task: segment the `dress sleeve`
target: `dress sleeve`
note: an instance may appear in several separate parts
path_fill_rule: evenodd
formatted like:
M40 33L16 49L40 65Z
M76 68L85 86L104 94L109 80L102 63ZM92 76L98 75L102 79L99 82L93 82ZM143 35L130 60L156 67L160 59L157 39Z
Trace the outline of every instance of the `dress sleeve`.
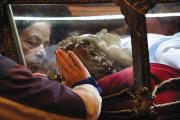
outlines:
M73 88L73 91L79 95L82 99L84 102L86 107L87 115L86 119L89 120L96 120L98 117L100 113L101 109L102 99L97 88L90 84L82 84Z
M1 57L0 62L0 94L1 96L15 101L23 104L27 105L50 112L62 115L73 117L82 118L86 118L87 113L86 111L86 107L84 99L79 95L71 89L63 85L56 81L52 81L47 79L48 78L37 76L33 76L31 72L29 70L22 66L17 64L9 59L4 57ZM86 90L90 92L92 90Z

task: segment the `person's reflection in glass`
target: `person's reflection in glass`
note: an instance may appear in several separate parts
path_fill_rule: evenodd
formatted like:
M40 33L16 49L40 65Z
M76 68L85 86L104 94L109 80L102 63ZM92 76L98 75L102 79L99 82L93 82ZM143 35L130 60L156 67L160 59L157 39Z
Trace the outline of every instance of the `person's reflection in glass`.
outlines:
M39 72L43 73L43 70L41 66L40 68L40 64L42 64L43 60L46 56L45 48L47 47L49 42L51 30L51 26L50 23L46 22L42 22L38 21L40 22L30 22L25 24L25 22L21 23L18 23L21 25L18 25L19 34L25 58L28 68L29 68L34 72Z
M25 55L27 66L33 73L35 72L39 72L45 74L46 74L49 68L45 67L43 61L44 58L47 57L47 53L45 51L46 48L51 45L56 43L55 42L54 40L56 36L63 32L56 29L58 33L54 34L54 29L59 27L58 25L53 23L53 21L48 21L28 20L16 20L16 24L22 43L23 50ZM15 4L17 5L12 5L12 8L14 16L31 17L36 17L34 18L43 17L55 17L70 16L70 12L67 6L68 5L55 5L57 4L51 5L36 5L32 4L28 5L21 5ZM61 38L58 36L57 39L59 40ZM66 27L65 30L67 29Z

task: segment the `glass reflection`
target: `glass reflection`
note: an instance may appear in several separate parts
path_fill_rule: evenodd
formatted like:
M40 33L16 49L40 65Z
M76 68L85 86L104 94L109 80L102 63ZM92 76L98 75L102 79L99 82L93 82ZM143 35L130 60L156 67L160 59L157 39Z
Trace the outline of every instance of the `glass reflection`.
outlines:
M59 74L59 73L54 54L55 50L59 47L66 49L70 48L64 46L69 46L70 39L75 37L78 39L84 36L81 43L76 42L73 44L81 44L81 49L77 49L77 47L71 48L71 50L75 50L85 65L91 73L94 78L100 78L126 68L132 65L132 54L130 44L126 44L126 40L124 43L124 39L129 35L129 29L124 20L124 16L121 13L119 7L112 4L84 4L82 5L63 4L59 5L12 5L12 9L14 14L14 18L16 23L22 46L28 69L29 68L34 72L38 72L49 75L54 77L51 73ZM89 51L90 46L95 48L89 53L82 51ZM89 45L82 43L88 40ZM92 8L97 8L95 12ZM64 44L68 39L68 44ZM127 49L124 45L129 47ZM108 9L103 9L106 7ZM85 8L82 10L81 8Z
M171 68L172 69L176 71L177 70L180 68L180 62L178 59L180 56L180 4L178 3L164 3L162 4L157 4L154 8L150 10L148 14L151 14L151 17L147 15L147 22L146 20L147 25L149 52L149 57L150 63L155 63L161 65L161 69L162 68L167 71Z

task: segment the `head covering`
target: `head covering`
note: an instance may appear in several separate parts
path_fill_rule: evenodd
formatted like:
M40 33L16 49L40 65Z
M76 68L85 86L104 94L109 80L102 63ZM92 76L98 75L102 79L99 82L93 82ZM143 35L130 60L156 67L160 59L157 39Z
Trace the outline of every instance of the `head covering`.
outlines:
M132 63L132 59L130 55L121 49L120 45L121 41L120 37L118 35L114 35L110 33L109 32L108 34L106 29L104 29L99 32L95 34L85 34L81 35L75 34L59 43L59 48L61 48L67 50L73 50L76 54L78 56L89 71L93 77L95 77L97 79L125 68L131 65Z

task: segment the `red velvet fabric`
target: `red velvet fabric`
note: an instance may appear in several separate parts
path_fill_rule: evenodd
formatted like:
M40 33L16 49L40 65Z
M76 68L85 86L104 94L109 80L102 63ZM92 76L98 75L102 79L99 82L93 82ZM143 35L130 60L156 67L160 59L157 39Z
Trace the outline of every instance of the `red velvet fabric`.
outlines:
M130 68L127 68L116 73L109 75L98 80L98 82L101 87L103 92L102 95L105 96L119 91L120 90L125 89L123 88L133 87L134 82L133 79L133 71L132 67L128 67Z
M130 67L116 73L109 75L98 80L98 82L102 88L103 92L102 96L106 96L110 94L115 93L125 88L129 87L133 87L133 82L134 84L133 77L133 71L132 67ZM166 65L154 63L153 63L151 64L150 65L150 70L151 74L152 74L158 78L161 82L167 80L171 78L175 78L180 77L180 70L175 69ZM166 90L166 91L158 93L154 100L155 103L160 104L167 102L176 101L176 100L180 100L180 91L178 91ZM151 83L153 89L156 84L153 78L151 78ZM176 87L180 87L180 86L176 86L175 84Z
M154 103L157 104L162 104L172 102L176 102L174 101L180 100L180 91L173 91L169 90L171 91L162 92L157 94L154 100Z
M175 69L169 66L162 64L153 63L151 64L150 65L150 70L151 74L155 75L158 79L162 82L171 78L175 78L180 77L180 71L179 69ZM152 77L151 79L152 87L153 89L155 85L156 85Z

